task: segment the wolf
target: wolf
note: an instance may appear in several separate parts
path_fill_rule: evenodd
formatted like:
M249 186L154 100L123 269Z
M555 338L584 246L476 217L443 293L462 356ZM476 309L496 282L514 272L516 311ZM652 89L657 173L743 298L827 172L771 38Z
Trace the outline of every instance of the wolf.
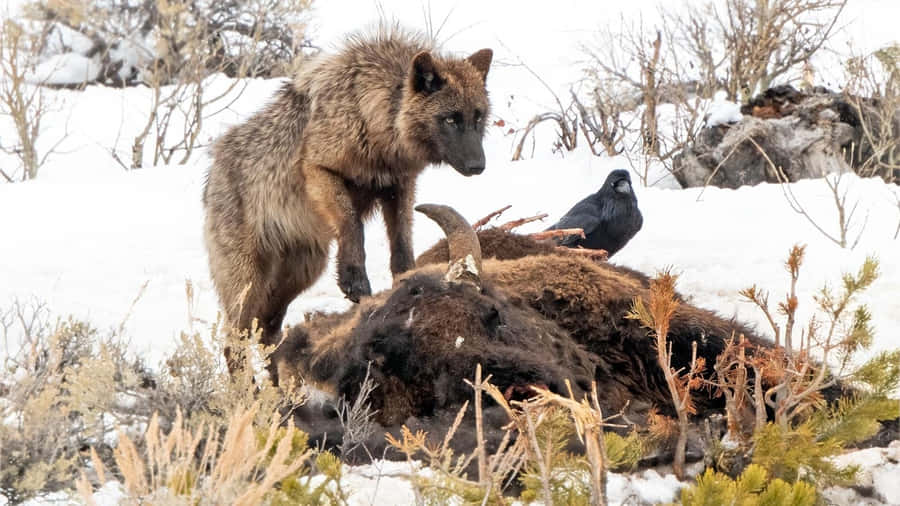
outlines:
M205 238L212 278L228 322L236 329L249 329L255 317L265 345L276 342L289 303L318 279L327 265L330 243L337 238L337 286L353 303L372 293L365 266L363 221L380 206L390 244L392 274L396 276L414 267L411 233L416 178L428 164L447 163L466 177L479 174L486 168L482 140L490 107L486 85L493 52L485 48L463 59L442 55L424 38L395 28L350 37L341 50L308 61L263 110L228 130L212 147L213 162L204 188ZM231 371L237 365L229 358Z

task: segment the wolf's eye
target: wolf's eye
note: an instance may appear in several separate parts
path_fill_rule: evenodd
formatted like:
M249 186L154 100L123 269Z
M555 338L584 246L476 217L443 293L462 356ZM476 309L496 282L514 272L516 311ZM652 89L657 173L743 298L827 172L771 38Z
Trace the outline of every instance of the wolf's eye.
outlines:
M474 113L474 118L475 122L479 122L481 120L483 112L477 109L476 109Z
M445 117L444 121L449 125L462 125L464 121L462 113L457 111Z

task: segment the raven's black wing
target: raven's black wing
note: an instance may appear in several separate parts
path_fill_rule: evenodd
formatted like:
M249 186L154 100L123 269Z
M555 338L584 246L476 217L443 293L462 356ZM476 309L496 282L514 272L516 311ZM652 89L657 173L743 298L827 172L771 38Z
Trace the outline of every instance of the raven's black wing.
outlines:
M601 225L602 206L590 201L582 201L577 204L553 226L549 229L558 229L581 228L587 236ZM576 235L572 235L564 238L559 243L560 245L572 247L580 245L581 237Z

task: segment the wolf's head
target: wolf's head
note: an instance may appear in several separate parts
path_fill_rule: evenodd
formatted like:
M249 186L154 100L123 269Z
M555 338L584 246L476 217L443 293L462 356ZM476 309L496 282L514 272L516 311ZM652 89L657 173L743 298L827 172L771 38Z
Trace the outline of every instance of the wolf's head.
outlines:
M489 103L485 82L492 58L492 50L483 49L464 59L446 59L438 57L426 50L415 55L410 64L403 102L399 116L406 137L428 153L429 161L433 163L446 162L466 177L481 173L485 167L485 158L482 141L489 109Z

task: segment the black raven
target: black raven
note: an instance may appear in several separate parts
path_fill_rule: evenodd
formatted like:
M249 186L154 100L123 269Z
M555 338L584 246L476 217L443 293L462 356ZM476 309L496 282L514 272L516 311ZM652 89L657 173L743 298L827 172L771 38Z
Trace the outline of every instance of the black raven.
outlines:
M576 204L554 225L546 230L580 228L584 230L585 238L574 235L557 240L559 245L570 247L580 247L606 250L610 258L618 251L641 229L643 221L642 215L637 205L637 200L632 188L629 171L620 169L611 172L598 192L588 196Z

